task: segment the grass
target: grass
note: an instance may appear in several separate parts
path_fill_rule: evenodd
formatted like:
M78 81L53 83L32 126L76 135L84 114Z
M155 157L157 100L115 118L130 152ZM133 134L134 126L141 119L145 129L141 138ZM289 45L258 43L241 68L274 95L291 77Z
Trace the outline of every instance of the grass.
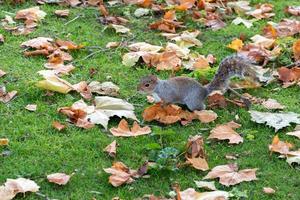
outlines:
M41 78L35 73L42 69L46 59L39 57L27 58L22 55L21 43L35 37L41 36L65 39L91 46L105 46L107 42L123 40L133 42L145 41L154 44L163 44L167 42L158 32L147 29L148 24L156 19L153 15L137 19L131 16L128 27L132 29L133 35L123 37L109 30L104 30L104 26L96 22L97 9L72 8L68 19L57 18L53 12L61 7L54 5L44 5L40 8L48 13L45 20L40 24L37 30L28 36L14 36L2 29L0 31L6 38L5 43L0 46L0 68L8 73L5 77L0 79L0 84L5 84L8 90L17 90L19 93L16 99L7 104L0 103L0 137L8 137L11 144L7 147L1 147L0 151L9 150L12 155L5 157L0 157L0 184L4 183L7 178L25 177L35 180L41 187L40 192L53 199L111 199L116 196L126 200L141 197L145 194L167 195L173 183L178 182L183 190L189 187L196 188L193 180L199 180L207 174L189 167L183 168L176 172L164 171L151 171L150 179L138 179L132 184L115 188L108 183L108 174L104 173L103 168L110 167L113 161L102 151L104 147L116 139L119 145L116 161L121 161L131 168L137 168L148 159L149 153L146 147L148 143L159 143L161 147L174 147L182 151L189 136L201 133L206 139L210 131L215 125L233 120L237 114L243 127L239 130L244 137L244 143L237 145L228 145L227 142L206 141L206 148L210 167L223 164L230 163L225 158L225 154L236 153L241 157L236 161L241 169L248 168L259 168L257 175L259 180L234 186L241 191L246 191L250 199L259 200L266 199L287 199L296 200L300 199L300 178L299 167L291 167L283 159L279 159L277 154L270 155L268 148L275 134L273 129L250 121L249 113L245 110L235 107L229 107L225 109L215 109L219 117L215 122L207 125L194 122L187 126L173 125L153 128L156 135L151 135L134 138L114 138L99 125L87 131L70 125L65 131L59 132L53 129L51 125L52 121L57 120L64 121L65 117L57 113L57 108L70 105L81 98L78 94L72 93L65 95L57 93L53 96L45 96L45 92L37 88L34 84ZM130 68L122 65L121 58L126 49L121 48L97 54L88 59L79 61L91 52L87 50L81 50L72 54L76 62L76 70L69 76L64 78L73 83L85 80L89 82L93 80L105 81L107 76L111 76L113 82L121 86L120 98L129 99L130 103L143 105L136 107L136 114L141 120L141 113L148 104L143 96L137 95L136 86L140 77L150 73L158 74L162 79L170 76L170 72L157 72L142 66ZM201 24L189 22L187 27L201 29L202 35L198 38L204 43L203 47L193 49L204 55L211 53L216 56L219 63L222 58L232 53L226 46L232 39L244 33L248 38L259 33L267 21L262 20L255 23L253 28L247 30L245 27L228 24L226 28L215 32L205 29ZM283 110L300 113L300 87L293 87L282 90L277 82L266 87L246 91L253 95L264 98L275 98L287 107ZM76 171L69 184L62 187L48 183L44 176L48 174L58 172L72 173ZM277 22L286 17L291 17L283 13L284 7L288 5L300 5L298 0L288 1L278 0L270 2L275 5L276 15L273 20ZM20 9L35 5L30 2L17 6L1 5L0 18L4 17L4 11L14 13ZM300 147L300 141L290 136L286 136L285 132L293 130L293 126L279 131L280 138L294 143L296 147ZM133 11L135 6L110 9L110 11L121 14L127 11ZM273 187L277 192L272 197L262 193L262 187ZM28 104L37 104L38 108L37 112L29 112L23 108ZM94 77L90 79L89 68L96 68L97 72ZM26 194L25 199L42 199L34 194ZM110 127L115 125L120 121L117 117L110 121ZM234 187L227 188L217 183L218 189L229 191ZM254 141L246 138L247 133L255 136ZM64 26L64 24L78 15L78 19ZM252 109L267 111L257 105ZM177 75L190 73L181 70ZM100 194L90 193L97 190ZM291 60L285 57L281 60ZM260 1L251 1L255 4Z

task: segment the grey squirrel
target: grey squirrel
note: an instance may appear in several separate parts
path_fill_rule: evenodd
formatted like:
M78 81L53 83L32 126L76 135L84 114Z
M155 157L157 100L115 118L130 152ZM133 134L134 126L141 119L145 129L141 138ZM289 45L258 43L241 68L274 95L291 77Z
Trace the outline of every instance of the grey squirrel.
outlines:
M203 86L194 79L186 77L177 77L171 78L167 80L160 80L157 76L153 75L149 75L142 78L141 79L137 89L139 92L143 92L149 94L153 96L156 103L161 101L165 104L180 104L187 105L188 108L193 111L196 110L202 110L206 108L204 102L207 97L211 92L216 90L220 90L224 92L228 89L230 90L243 99L247 107L252 103L241 95L230 88L229 87L229 81L231 77L237 76L243 78L245 76L249 76L255 78L255 70L250 60L243 56L239 55L232 55L234 56L229 56L223 59L219 66L218 70L213 79L207 86Z

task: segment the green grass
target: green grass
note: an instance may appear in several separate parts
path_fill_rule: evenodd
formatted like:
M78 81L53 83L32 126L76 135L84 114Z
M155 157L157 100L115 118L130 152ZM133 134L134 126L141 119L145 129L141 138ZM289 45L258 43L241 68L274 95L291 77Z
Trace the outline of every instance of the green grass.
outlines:
M89 46L98 46L103 47L110 41L123 41L138 42L143 41L155 44L164 44L168 42L156 31L148 30L147 25L157 19L153 16L143 17L139 19L132 18L128 26L134 33L130 36L121 36L109 30L104 30L104 26L96 21L97 9L72 8L68 19L57 18L53 12L61 7L53 5L44 5L40 8L48 13L45 20L40 24L36 31L28 36L14 36L2 29L0 31L6 38L5 44L0 46L0 68L8 73L5 77L0 79L0 84L5 84L8 90L16 90L20 93L14 100L7 104L0 103L0 137L9 137L10 143L8 147L2 147L0 151L10 150L12 154L6 157L0 157L0 184L4 183L7 178L25 177L35 180L41 187L40 192L52 199L108 199L117 196L125 200L141 197L145 194L167 195L173 183L178 182L183 190L189 187L196 188L193 180L199 180L207 174L189 167L183 168L175 172L165 171L151 171L150 179L138 179L132 184L115 188L108 183L108 174L104 173L103 168L110 167L113 161L102 151L105 146L116 139L119 145L115 161L121 161L131 168L135 169L148 159L149 152L145 146L150 143L159 143L162 147L175 147L182 151L189 136L201 133L206 139L210 131L217 124L224 123L234 119L235 115L239 115L242 126L239 130L244 137L244 143L237 145L228 145L227 142L206 141L206 148L210 167L231 162L225 159L225 154L236 153L241 157L236 161L241 169L248 168L259 168L257 175L259 180L234 186L241 191L247 190L249 198L257 200L268 199L287 199L296 200L300 199L300 177L299 168L289 166L284 159L279 159L277 154L270 155L268 148L275 133L273 129L250 121L249 113L243 109L235 107L229 107L225 109L215 109L219 117L215 122L207 125L195 121L187 126L173 125L154 128L153 132L161 135L151 135L132 138L114 138L100 126L85 130L69 125L67 129L62 132L55 131L51 125L52 121L57 120L64 121L65 117L57 113L57 108L70 105L81 98L78 94L72 93L65 95L57 93L53 96L45 96L45 91L38 89L34 84L41 78L35 73L42 69L46 60L41 57L26 58L22 54L20 43L39 36L58 38L69 40ZM107 76L112 76L112 81L120 86L120 98L129 99L130 103L136 104L136 114L139 119L144 108L149 105L143 96L137 95L136 86L140 77L150 73L158 74L162 79L170 76L169 72L157 72L142 66L130 68L122 65L121 58L126 49L119 48L98 54L88 59L80 61L91 52L85 49L72 53L75 60L80 60L76 65L76 70L69 76L64 78L73 83L85 80L89 82L93 80L105 81ZM189 19L188 28L198 28L203 32L199 38L203 43L203 47L192 49L204 55L211 53L216 56L218 62L227 55L233 53L225 46L233 39L244 33L248 38L259 33L268 20L257 21L251 29L230 24L224 29L214 32L206 29L199 23L192 23ZM281 89L279 83L274 83L267 87L246 91L258 97L276 99L288 107L283 111L292 111L300 114L300 87L293 87L286 89ZM69 183L62 187L48 183L44 176L48 174L58 172L71 173L77 171ZM276 14L273 21L277 22L286 17L291 17L283 13L284 6L300 4L297 0L289 1L277 0L268 2L274 3ZM20 9L35 5L29 2L15 7L7 5L1 5L0 18L4 17L4 11L14 13ZM300 148L300 141L290 136L286 136L285 132L293 130L293 126L279 131L280 138L294 143L296 147ZM262 187L272 187L277 191L275 195L268 196L262 192ZM39 109L35 112L29 112L23 108L28 104L37 104ZM97 74L91 79L89 75L89 68L97 68ZM25 200L42 198L34 194L26 194ZM125 8L119 7L109 11L121 14ZM227 187L217 184L220 190L230 191L233 187ZM79 14L80 18L65 26L64 24ZM115 117L110 123L110 127L116 125L120 120ZM245 137L248 133L255 136L254 140L249 140ZM181 70L177 75L190 73ZM125 9L131 11L135 10L134 6ZM255 105L253 109L265 110ZM102 194L94 194L89 191L97 191ZM281 58L286 61L291 58ZM202 130L208 128L207 132Z

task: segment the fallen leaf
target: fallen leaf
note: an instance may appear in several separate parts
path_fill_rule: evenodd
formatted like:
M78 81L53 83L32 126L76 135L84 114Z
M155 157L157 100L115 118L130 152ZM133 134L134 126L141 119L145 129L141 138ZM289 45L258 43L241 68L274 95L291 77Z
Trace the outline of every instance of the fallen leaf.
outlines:
M272 141L272 143L273 144L269 145L269 150L272 152L277 152L281 154L285 155L289 153L289 150L292 146L293 148L293 145L287 142L280 141L278 135L274 136L274 137Z
M215 182L213 181L209 182L205 181L194 181L197 187L199 188L203 188L211 190L215 190L213 191L217 190L215 186Z
M219 182L223 185L228 186L237 184L245 181L249 182L250 181L257 180L256 175L257 168L253 169L246 169L238 171L238 167L237 164L230 164L226 165L222 165L214 167L204 178L205 179L209 179L220 178Z
M47 175L47 178L49 182L54 183L60 185L66 185L69 181L71 177L71 176L64 173L55 173L53 174Z
M237 14L244 14L246 12L251 10L252 8L249 4L251 3L248 1L237 1L235 2L229 2L228 1L227 6L234 9Z
M187 143L186 152L185 156L187 161L186 162L186 163L191 165L196 169L204 171L208 170L209 168L208 164L206 160L206 156L204 148L204 142L202 136L199 135L195 135L197 136L190 137Z
M116 156L117 144L115 139L113 142L104 148L104 151L108 153L109 156L115 158Z
M106 44L106 48L115 48L119 46L120 46L121 43L119 42L109 42Z
M126 33L130 32L130 29L122 25L112 24L111 24L107 27L112 28L117 32L115 33Z
M211 93L208 97L208 107L213 108L223 108L227 107L227 104L226 99L219 91L215 91Z
M291 19L283 19L277 24L273 26L272 25L268 25L263 29L265 36L270 38L283 37L292 36L299 33L300 31L300 21L295 20Z
M180 198L180 199L185 200L215 200L220 199L225 200L229 199L229 193L225 191L221 191L203 192L196 192L195 189L191 188L189 188L187 189L179 192Z
M99 96L94 98L95 106L89 106L82 100L76 102L70 107L64 107L59 109L59 112L63 113L69 117L71 122L75 124L76 126L86 128L91 128L95 124L101 124L106 130L110 117L114 116L130 118L130 119L137 120L137 119L134 113L134 109L133 105L121 99L105 96Z
M274 39L270 39L263 36L256 34L258 35L256 35L252 37L251 38L251 39L254 43L254 45L258 45L268 49L269 48L270 48L274 45L275 41Z
M68 9L66 10L56 10L55 13L57 16L64 17L68 17L69 15L69 10Z
M0 69L0 78L4 76L5 74L6 76L6 72Z
M92 93L96 93L102 95L114 96L118 96L120 88L118 86L111 82L105 82L101 83L97 81L93 81L88 85L90 89L90 90Z
M283 109L286 107L282 105L278 102L276 101L278 100L272 99L269 98L268 100L263 102L262 104L265 108L273 110L272 109Z
M37 105L35 104L28 104L25 108L26 110L33 111L33 112L37 110Z
M252 21L251 21L244 19L243 19L239 17L236 18L231 22L236 25L243 24L245 27L249 29L250 28L253 26Z
M52 38L42 37L39 37L32 39L22 43L20 46L23 48L27 48L42 49L47 48L45 49L53 48L52 44L53 40Z
M262 19L269 18L275 16L275 13L272 13L273 7L273 5L268 3L266 3L258 5L256 9L251 11L246 12L247 15L250 15L256 18L257 19Z
M267 194L274 194L275 192L275 190L273 188L269 187L263 187L263 192Z
M217 115L214 111L210 110L203 110L201 111L195 111L193 112L197 115L199 120L203 123L208 123L212 122L216 120L218 116Z
M267 125L272 127L275 128L275 132L276 132L281 129L290 125L290 123L293 123L300 124L300 121L299 114L291 112L285 113L277 113L261 112L252 110L248 112L251 114L251 120L257 123L267 123Z
M37 87L47 90L54 91L61 93L66 94L72 90L73 90L73 86L68 82L54 75L46 76L43 73L42 75L44 76L45 80L38 81L36 84Z
M134 122L132 127L131 130L130 130L128 126L128 122L124 119L122 119L119 124L117 128L111 128L110 131L114 136L127 137L134 137L142 135L145 135L151 133L151 131L150 127L146 126L142 128L141 128L137 122Z
M294 136L300 139L300 129L298 130L296 129L292 132L285 133L288 135Z
M78 83L73 85L72 86L73 89L80 93L81 96L85 99L91 99L92 97L92 93L90 89L90 88L86 82L87 81L82 81Z
M34 192L38 192L40 187L33 181L29 179L21 178L17 178L19 179L7 179L3 186L2 187L5 191L12 191L14 195L17 195L19 193ZM9 192L10 197L11 195L11 193Z
M287 161L289 165L292 165L294 163L300 164L300 149L297 151L292 151L288 152L286 161Z
M6 87L4 86L0 86L0 102L7 103L11 101L17 94L17 91L13 91L9 92L6 91Z
M295 41L292 48L294 56L294 58L297 62L298 61L300 60L300 39L296 41Z
M7 146L9 144L9 140L6 138L0 138L0 146Z
M121 162L115 162L111 168L106 168L103 170L107 173L111 174L111 176L109 178L109 183L110 183L115 187L117 187L121 185L126 183L128 184L134 182L133 176L134 177L140 177L135 175L137 175L137 171L129 169L128 167Z
M238 39L234 39L231 43L227 45L227 47L236 51L239 51L243 48L244 44L242 40Z
M300 6L288 6L285 8L285 12L286 12L295 16L300 16Z
M4 186L0 186L0 194L1 200L12 200L16 195L13 190Z
M235 131L236 128L240 128L242 126L232 121L231 122L221 125L216 126L210 133L211 133L208 138L209 139L227 140L227 139L229 140L229 144L236 144L241 143L243 142L243 138Z
M60 131L66 128L66 126L57 121L53 121L52 126L59 131Z
M144 120L147 121L152 121L154 120L160 122L164 124L171 124L175 123L179 121L186 121L190 122L194 119L196 119L196 115L195 114L188 111L183 110L181 107L174 105L160 106L162 105L158 103L151 106L145 109L142 115Z
M1 33L0 35L0 44L5 42L3 41L5 40L3 35Z
M150 10L145 8L139 8L134 11L134 16L138 18L140 18L140 17L148 15L150 12Z

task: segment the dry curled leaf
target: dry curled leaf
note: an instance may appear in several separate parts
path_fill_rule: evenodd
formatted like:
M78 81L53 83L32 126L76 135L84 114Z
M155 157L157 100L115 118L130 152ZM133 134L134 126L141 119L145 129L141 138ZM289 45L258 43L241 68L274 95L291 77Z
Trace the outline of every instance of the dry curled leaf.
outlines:
M289 153L289 150L292 146L293 148L293 145L287 142L280 141L279 137L278 136L277 134L276 137L275 135L272 141L272 143L273 144L269 145L269 149L271 152L275 152L285 155Z
M53 121L52 126L59 131L60 131L66 128L66 126L57 121Z
M105 82L101 83L97 81L93 81L88 85L92 93L96 93L102 95L114 96L118 96L120 88L118 86L111 82Z
M201 111L194 111L194 112L197 116L199 120L203 123L208 123L212 122L216 120L218 116L217 115L214 111L210 110L203 110Z
M114 158L116 157L117 149L117 143L115 139L113 142L104 148L104 151L107 152L109 156Z
M186 163L191 165L196 169L198 169L204 171L208 170L209 168L208 164L206 160L206 156L204 148L204 142L202 136L198 135L195 136L191 137L190 137L187 143L186 152L185 156L187 161L186 162Z
M111 128L110 131L114 136L127 137L134 137L142 135L150 134L151 132L151 130L149 126L141 127L139 125L136 121L134 122L132 127L131 130L129 129L128 122L124 119L122 119L119 124L117 128Z
M64 173L55 173L53 174L47 175L47 178L49 182L54 183L60 185L66 185L69 181L71 177L71 176Z
M57 16L64 17L68 17L69 15L69 10L56 10L55 13Z
M195 114L188 111L183 110L181 107L174 105L170 105L164 106L159 103L154 105L153 105L145 109L142 116L145 121L152 121L154 120L160 122L164 124L171 124L175 123L179 121L183 122L184 121L190 122L194 119L196 119L196 115Z
M274 194L276 192L273 188L269 187L263 187L263 192L267 194Z
M243 142L243 138L235 131L236 128L240 128L242 126L232 121L231 122L221 125L216 126L210 133L211 133L208 138L209 139L227 140L227 139L229 140L229 144L236 144L241 143Z
M227 165L222 165L214 167L204 178L205 179L210 179L219 178L219 181L221 184L226 186L235 185L242 182L247 181L247 182L250 181L257 180L256 175L257 168L253 169L246 169L238 171L238 167L237 164L229 164Z
M197 187L199 188L203 188L211 190L215 190L213 191L217 190L215 186L215 182L213 181L210 182L206 181L194 181Z
M285 8L285 12L286 12L292 15L296 16L300 16L300 6L288 6Z
M7 103L11 101L17 94L17 91L13 91L9 92L6 91L6 87L4 86L0 86L0 102Z
M25 108L25 109L33 112L37 110L37 105L35 104L28 104Z
M239 51L243 48L244 44L242 40L238 39L234 39L231 43L227 45L227 47L236 51Z
M186 200L225 200L229 199L229 193L225 191L218 191L220 190L209 192L198 192L194 190L196 189L190 188L187 189L183 191L179 191L179 194L177 194L177 199Z
M213 92L208 96L208 107L213 108L225 108L227 105L226 98L222 95L223 94L217 91Z
M9 139L5 138L0 138L0 146L7 146L9 143Z
M282 105L276 100L274 99L270 99L269 97L269 99L263 102L262 103L263 106L268 109L272 109L270 110L275 109L275 110L278 109L283 109L286 107Z

